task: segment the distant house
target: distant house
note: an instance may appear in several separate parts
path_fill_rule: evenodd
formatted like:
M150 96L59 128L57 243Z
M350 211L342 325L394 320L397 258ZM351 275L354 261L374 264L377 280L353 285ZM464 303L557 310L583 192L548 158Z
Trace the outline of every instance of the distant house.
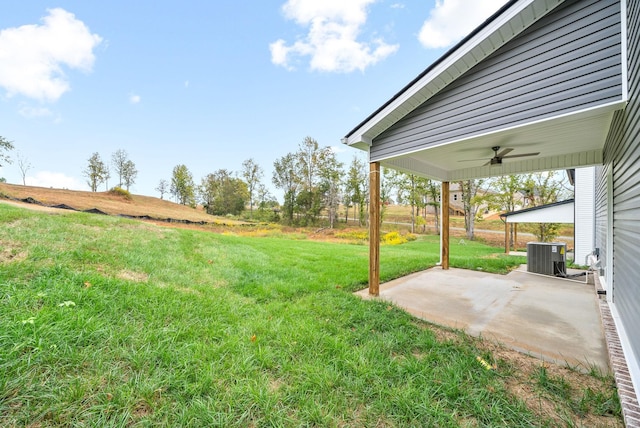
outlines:
M342 140L345 144L367 151L369 155L372 199L376 200L380 166L397 169L443 182L443 193L448 194L449 182L482 177L594 166L593 185L594 252L599 259L599 282L604 288L635 391L640 385L640 284L637 278L640 250L640 2L625 0L512 0L347 134ZM379 278L379 249L372 238L370 264L370 292L376 294ZM448 240L443 240L443 268L448 266ZM376 216L377 204L371 202L372 218ZM378 233L372 220L371 238ZM459 162L462 156L479 162Z

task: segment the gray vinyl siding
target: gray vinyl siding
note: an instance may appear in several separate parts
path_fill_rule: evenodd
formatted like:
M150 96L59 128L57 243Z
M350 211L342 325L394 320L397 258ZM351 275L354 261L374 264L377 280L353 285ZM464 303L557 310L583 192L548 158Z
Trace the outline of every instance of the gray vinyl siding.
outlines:
M609 224L607 183L612 165L613 148L620 146L624 133L625 110L618 110L614 115L605 144L604 153L603 165L596 168L595 199L595 247L599 249L599 257L601 268L600 274L604 276L607 269L612 268L607 266L607 256L608 252L613 250L608 248L607 237L609 229Z
M623 130L620 140L612 137L605 146L604 159L605 167L612 169L613 179L613 300L629 338L634 354L640 357L640 335L636 334L640 329L640 281L638 277L638 260L640 260L640 65L640 4L635 1L628 1L628 29L628 79L629 103L624 111ZM615 132L615 127L610 131Z
M607 200L607 180L608 168L599 165L596 169L595 198L595 247L599 252L600 270L599 274L604 277L607 267L607 233L608 229Z
M621 68L620 4L613 0L566 1L565 2L454 82L374 139L370 152L372 162L431 146L477 135L616 101L622 99Z

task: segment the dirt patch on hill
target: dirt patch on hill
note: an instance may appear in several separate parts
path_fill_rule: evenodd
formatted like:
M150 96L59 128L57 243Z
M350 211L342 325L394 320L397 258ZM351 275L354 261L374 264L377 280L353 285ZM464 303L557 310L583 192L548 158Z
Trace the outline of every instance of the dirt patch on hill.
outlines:
M130 198L108 192L90 192L16 185L0 183L0 201L16 204L32 209L53 212L60 212L64 209L123 216L144 219L152 219L162 221L186 222L214 224L221 223L230 224L243 223L207 214L202 207L193 208L166 200L152 197L132 194Z

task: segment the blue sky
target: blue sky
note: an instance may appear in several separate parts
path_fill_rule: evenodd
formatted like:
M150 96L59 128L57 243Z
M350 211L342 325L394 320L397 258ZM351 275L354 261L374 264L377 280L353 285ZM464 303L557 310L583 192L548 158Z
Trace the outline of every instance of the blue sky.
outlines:
M332 146L346 165L354 155L363 153L341 145L340 139L465 35L504 4L505 0L322 0L120 1L30 1L13 3L0 14L0 135L15 143L11 158L23 157L31 166L27 173L27 184L89 191L83 172L91 155L97 151L107 163L116 150L124 149L139 171L132 193L159 196L155 189L161 179L170 180L174 165L186 164L197 183L207 174L223 168L240 172L242 161L253 157L265 171L263 182L270 187L273 161L295 150L306 135L315 138L321 146ZM0 175L10 183L23 183L17 162L0 168ZM109 187L118 183L111 177Z

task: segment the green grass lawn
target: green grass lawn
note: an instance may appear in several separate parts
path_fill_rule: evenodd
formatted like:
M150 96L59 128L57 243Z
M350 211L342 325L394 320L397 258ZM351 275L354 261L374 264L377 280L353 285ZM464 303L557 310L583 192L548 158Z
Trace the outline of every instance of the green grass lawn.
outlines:
M155 226L118 218L78 213L51 215L0 204L0 426L394 426L556 426L553 419L541 418L507 388L513 368L503 367L500 374L477 363L477 355L494 362L493 356L478 348L476 339L438 341L431 327L380 301L363 301L349 292L367 286L368 246L270 238L253 238ZM438 242L436 238L381 248L381 277L386 280L434 265L438 260ZM499 256L500 250L469 242L452 244L452 266L502 272L524 260L520 258ZM597 402L611 401L614 390ZM579 420L579 415L568 414L567 421Z

